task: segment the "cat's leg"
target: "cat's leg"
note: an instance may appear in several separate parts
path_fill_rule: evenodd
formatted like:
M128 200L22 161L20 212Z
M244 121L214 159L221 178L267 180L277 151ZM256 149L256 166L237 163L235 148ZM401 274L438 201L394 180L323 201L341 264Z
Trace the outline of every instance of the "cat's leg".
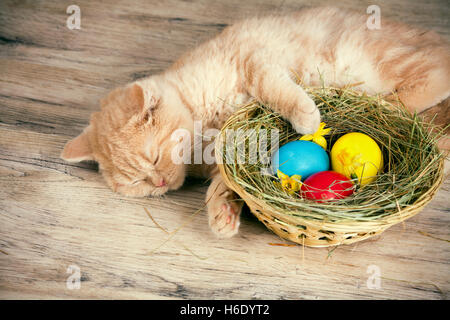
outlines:
M265 57L261 55L254 55L249 58L244 60L242 64L243 78L243 82L249 94L254 97L259 101L267 105L280 114L291 123L294 129L298 132L304 134L309 133L313 133L318 129L320 122L320 113L314 102L301 87L294 80L290 71L286 68L280 65L264 63L271 60L269 57Z
M212 178L212 181L208 189L206 198L209 224L212 231L218 236L224 238L230 238L238 232L240 221L240 215L243 205L243 201L239 199L236 193L226 186L219 172L216 172Z
M450 94L450 69L441 68L443 69L432 69L425 72L412 75L398 85L396 89L399 98L404 105L412 112L420 113L432 107L446 99Z
M412 112L416 112L427 121L434 119L433 123L439 127L444 128L448 125L450 118L450 75L449 77L450 70L440 69L430 71L429 73L420 77L406 80L397 90L398 96L401 102ZM437 146L444 154L446 158L444 165L444 176L450 176L450 162L448 157L450 156L450 135L448 129L438 141Z
M425 121L431 122L439 128L445 129L444 135L438 140L437 144L439 148L443 153L446 158L444 166L444 175L449 177L450 173L450 128L446 128L450 122L450 97L435 106L428 109L420 114Z
M416 112L428 121L435 117L434 123L442 128L448 125L450 105L449 103L450 89L450 68L441 67L443 68L435 69L430 68L425 71L412 74L399 84L396 89L399 100L404 104L406 108L412 112ZM448 152L450 148L450 140L448 134L437 143L440 149Z

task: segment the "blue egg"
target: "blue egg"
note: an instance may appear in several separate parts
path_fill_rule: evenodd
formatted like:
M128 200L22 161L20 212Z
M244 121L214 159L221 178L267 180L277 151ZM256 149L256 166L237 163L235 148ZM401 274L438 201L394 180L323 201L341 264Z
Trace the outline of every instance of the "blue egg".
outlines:
M303 180L315 173L329 170L330 164L329 157L326 151L322 147L315 143L309 141L297 140L288 143L280 147L272 156L272 169L274 174L276 174L278 169L286 175L291 176L296 174L301 175Z

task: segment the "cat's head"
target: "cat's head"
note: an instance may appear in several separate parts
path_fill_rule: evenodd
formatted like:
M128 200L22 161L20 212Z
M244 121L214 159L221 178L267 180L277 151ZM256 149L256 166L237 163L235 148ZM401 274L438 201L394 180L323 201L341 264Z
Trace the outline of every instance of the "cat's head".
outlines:
M173 132L181 127L191 131L192 116L181 107L174 94L163 94L162 90L156 86L134 83L126 87L113 90L108 96L101 100L101 111L92 114L89 126L77 137L67 143L61 155L64 160L71 162L77 162L87 160L93 160L99 163L99 169L109 186L115 191L130 196L160 195L170 190L179 188L185 179L186 171L185 164L180 164L172 161L172 151L176 146L178 142L171 138Z

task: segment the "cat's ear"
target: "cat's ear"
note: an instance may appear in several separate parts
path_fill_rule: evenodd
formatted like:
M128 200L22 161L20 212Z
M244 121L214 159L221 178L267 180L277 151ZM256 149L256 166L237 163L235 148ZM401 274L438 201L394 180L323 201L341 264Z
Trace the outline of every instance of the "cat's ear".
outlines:
M66 161L71 162L78 162L88 160L94 160L88 138L89 130L88 126L80 135L73 139L67 142L61 154L61 158Z
M133 83L128 87L126 89L126 94L129 101L134 105L138 107L139 113L141 116L148 119L152 112L157 106L159 102L159 98L154 93L149 90L145 90L141 85L137 83Z

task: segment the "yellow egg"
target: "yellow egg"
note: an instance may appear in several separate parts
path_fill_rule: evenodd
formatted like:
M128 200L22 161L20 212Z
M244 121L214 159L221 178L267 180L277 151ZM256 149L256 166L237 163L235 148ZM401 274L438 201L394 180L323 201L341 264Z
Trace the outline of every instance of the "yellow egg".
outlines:
M362 186L375 180L376 176L383 167L383 158L382 153L377 143L370 137L362 133L353 132L344 135L337 140L333 146L331 152L331 161L332 169L352 179L357 178Z

